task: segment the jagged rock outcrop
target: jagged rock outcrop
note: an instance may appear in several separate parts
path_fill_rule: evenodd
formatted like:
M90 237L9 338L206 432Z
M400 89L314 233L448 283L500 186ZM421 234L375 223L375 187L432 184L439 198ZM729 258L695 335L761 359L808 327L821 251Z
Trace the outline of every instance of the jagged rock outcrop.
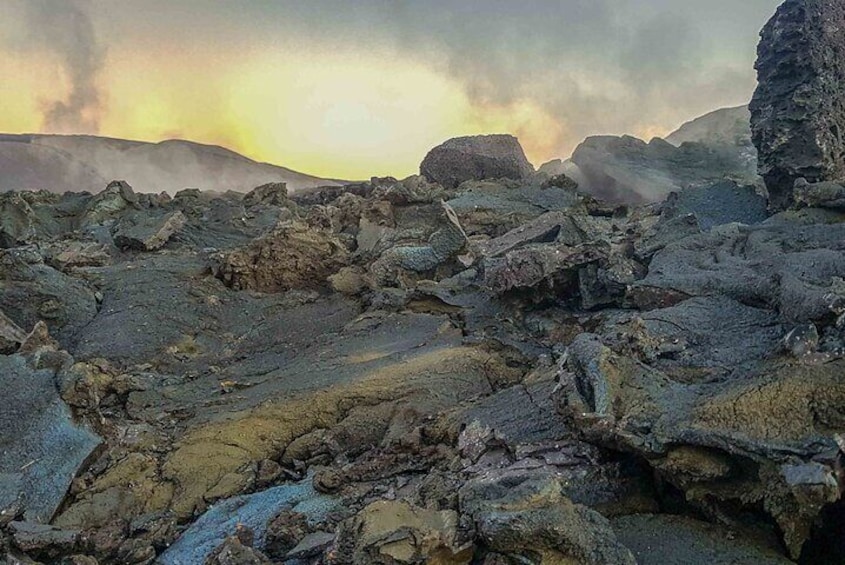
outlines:
M186 190L171 200L122 194L120 184L101 195L8 195L9 225L26 218L0 255L4 374L18 391L5 445L23 452L21 461L0 462L0 554L86 565L264 562L511 563L708 563L718 559L768 563L823 555L841 560L841 471L845 450L842 373L845 353L845 240L838 184L802 184L804 207L767 218L756 187L726 181L683 190L657 206L619 207L579 194L568 176L469 181L450 189L420 177L372 179L343 192L330 188L288 197L282 185L260 187L247 196ZM96 430L97 450L53 448L44 461L60 484L50 491L51 527L28 526L26 474L41 467L23 456L47 446L20 441L29 425L40 439L59 430ZM121 251L116 233L131 223L157 225L174 214L185 221L161 249L140 254Z
M747 184L754 184L756 180L756 163L743 156L743 152L732 144L708 144L697 142L684 143L679 148L659 138L646 142L630 136L596 136L585 139L574 151L571 160L577 168L577 173L573 173L582 190L598 198L610 201L636 205L663 200L671 193L693 186L702 186L715 183L728 178Z
M517 139L509 135L484 135L450 139L428 153L420 166L420 173L430 181L440 184L448 188L454 188L468 180L501 179L499 178L522 179L534 172L534 168L528 161Z
M187 220L182 212L177 211L163 216L140 215L136 214L124 217L115 227L113 238L116 246L125 250L152 251L160 249L169 241L171 237L185 226Z
M769 190L772 209L783 209L793 202L792 188L795 181L802 176L812 182L836 180L845 176L845 80L845 5L835 0L786 0L762 30L756 66L759 83L750 107L754 143L759 151L759 169Z
M349 251L331 233L310 227L302 222L294 221L280 224L273 232L245 247L223 255L216 270L217 276L229 286L238 289L265 292L281 292L293 289L317 288L326 285L326 279L347 264Z
M458 514L453 511L437 511L419 508L403 502L382 501L373 503L365 508L354 518L342 524L337 542L337 562L353 565L407 565L427 563L440 563L458 565L468 565L473 555L473 544L460 544L458 537Z

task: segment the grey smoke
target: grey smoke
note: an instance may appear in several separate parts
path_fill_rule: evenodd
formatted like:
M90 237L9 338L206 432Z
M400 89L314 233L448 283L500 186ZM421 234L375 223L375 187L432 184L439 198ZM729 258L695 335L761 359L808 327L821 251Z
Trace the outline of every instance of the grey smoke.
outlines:
M70 90L65 100L44 101L42 131L60 133L98 133L103 101L97 82L98 76L104 64L105 50L99 43L88 11L89 5L88 0L25 0L25 11L29 40L32 46L48 51L57 57L70 84Z
M543 108L560 126L559 155L566 156L576 143L590 134L630 133L644 127L672 126L721 106L734 106L749 101L755 82L753 66L758 31L781 0L745 0L738 6L735 0L693 0L679 4L676 0L478 0L455 1L361 0L352 6L343 0L313 0L308 3L278 0L271 6L254 7L253 17L261 11L269 27L282 20L294 36L298 31L336 41L341 45L367 49L367 43L379 43L397 48L404 55L437 67L464 85L467 94L477 103L506 105L528 99Z

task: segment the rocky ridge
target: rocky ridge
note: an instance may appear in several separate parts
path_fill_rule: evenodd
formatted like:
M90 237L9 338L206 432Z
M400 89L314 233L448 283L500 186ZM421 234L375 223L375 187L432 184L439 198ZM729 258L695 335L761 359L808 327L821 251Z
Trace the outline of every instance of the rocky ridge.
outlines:
M435 161L446 177L376 178L341 188L329 186L289 195L285 184L265 184L246 194L181 191L174 196L138 194L126 182L114 181L98 194L30 192L0 194L0 380L11 401L0 415L0 559L9 564L409 565L835 563L844 561L845 418L845 180L796 179L787 208L774 213L757 187L725 177L670 193L662 202L637 207L612 205L582 192L566 166L504 171L522 150L481 137L444 144L450 155ZM788 0L776 19L800 3ZM764 163L774 155L761 144Z
M453 190L415 176L289 195L283 185L264 185L245 195L184 191L171 198L140 194L118 181L99 194L9 193L1 196L0 306L5 314L5 385L54 408L20 402L13 417L34 431L4 424L3 514L6 559L87 563L634 563L671 557L685 563L710 563L714 557L784 564L824 542L841 525L826 519L841 502L839 434L845 432L842 371L845 262L837 190L813 188L807 207L769 217L755 191L728 182L681 192L659 206L617 209L580 193L570 180L539 173L525 179L466 181ZM649 539L668 530L695 542L656 549ZM46 468L57 469L50 486L33 480Z

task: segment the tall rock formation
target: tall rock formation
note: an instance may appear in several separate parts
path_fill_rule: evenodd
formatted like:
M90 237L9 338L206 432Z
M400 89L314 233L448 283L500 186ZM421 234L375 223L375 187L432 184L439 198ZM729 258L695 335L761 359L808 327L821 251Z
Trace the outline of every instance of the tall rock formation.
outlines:
M792 188L796 179L804 177L812 182L845 178L845 57L845 0L786 0L762 31L756 66L759 83L751 105L753 141L759 152L759 171L764 178L770 193L770 207L781 210L792 202Z

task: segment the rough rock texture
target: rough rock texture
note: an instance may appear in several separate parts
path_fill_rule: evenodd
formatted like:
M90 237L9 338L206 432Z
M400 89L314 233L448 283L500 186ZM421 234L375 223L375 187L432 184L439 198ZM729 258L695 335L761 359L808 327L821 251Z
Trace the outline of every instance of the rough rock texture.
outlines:
M574 150L571 160L577 166L580 188L593 196L610 201L636 205L664 200L670 192L676 192L688 187L711 184L729 178L745 184L756 183L756 163L751 161L733 144L713 145L697 142L684 143L679 148L659 138L646 142L630 136L598 136L588 138Z
M759 152L759 169L769 190L772 208L782 210L793 201L792 189L795 181L802 177L812 182L830 181L845 177L845 89L845 37L842 32L845 22L845 6L835 0L786 0L763 29L758 50L758 86L751 104L753 138Z
M115 245L124 250L154 251L164 246L174 234L184 227L186 219L183 213L178 211L159 217L154 217L134 215L125 217L117 224L113 237Z
M735 222L752 225L764 221L767 217L767 206L766 199L758 193L753 186L741 186L732 181L724 181L716 184L686 190L671 194L663 205L662 216L664 220L690 214L694 214L701 229L707 231L716 226Z
M428 153L420 166L420 173L429 181L440 184L447 188L454 188L467 180L477 180L506 178L511 179L523 179L534 172L534 168L528 161L517 139L509 135L485 135L450 139Z
M243 249L232 251L222 257L216 275L231 288L264 292L277 292L295 289L317 288L325 285L328 277L346 264L348 252L341 242L328 233L312 228L301 222L282 223L271 233Z
M224 542L228 534L239 528L247 528L252 532L254 549L263 550L267 545L268 524L279 512L290 510L303 514L310 520L317 521L336 506L337 502L328 497L320 495L311 487L311 480L298 484L278 487L251 495L232 498L216 506L198 519L159 559L161 565L186 565L204 562L218 545Z
M616 563L623 565L634 565L636 562L628 549L618 542L609 522L598 513L588 508L575 504L563 496L560 483L554 478L533 479L519 483L508 481L491 488L490 481L481 478L469 482L460 493L462 510L471 516L483 541L494 551L530 559L530 562L549 563L569 561L593 565Z
M341 525L337 541L338 550L335 557L338 561L355 565L385 565L435 563L465 565L470 562L474 549L471 544L460 546L457 539L458 514L453 511L435 511L416 507L404 502L379 501L367 506L356 517Z
M27 521L48 523L56 512L76 474L101 441L96 435L74 423L68 406L60 399L56 384L56 372L47 368L38 370L28 366L28 358L18 355L0 356L0 382L4 391L4 408L0 414L0 443L3 453L0 463L0 477L15 484L14 490L20 498L20 511Z
M469 181L450 189L418 177L373 179L341 191L331 187L288 197L281 186L261 187L247 196L186 190L171 199L131 194L118 183L102 194L61 197L39 193L5 197L9 234L0 257L0 307L5 315L5 373L20 394L2 450L22 452L0 475L0 554L34 561L113 564L274 562L339 564L352 562L513 563L631 563L656 557L648 549L653 530L664 531L660 554L667 563L750 556L762 559L841 557L841 476L845 431L841 372L845 351L845 238L835 189L809 184L806 206L765 219L755 191L727 181L686 190L659 206L619 207L579 194L569 182L543 174L520 180ZM113 230L134 219L155 221L179 213L185 225L160 249L140 253L118 247ZM10 523L36 521L26 513L27 475L41 464L62 481L50 490L49 529L19 530L17 546ZM30 425L42 439L90 428L102 439L96 451L51 449L47 459L23 456L46 446L24 442ZM402 262L421 249L431 263ZM714 548L715 538L728 531L734 539Z

